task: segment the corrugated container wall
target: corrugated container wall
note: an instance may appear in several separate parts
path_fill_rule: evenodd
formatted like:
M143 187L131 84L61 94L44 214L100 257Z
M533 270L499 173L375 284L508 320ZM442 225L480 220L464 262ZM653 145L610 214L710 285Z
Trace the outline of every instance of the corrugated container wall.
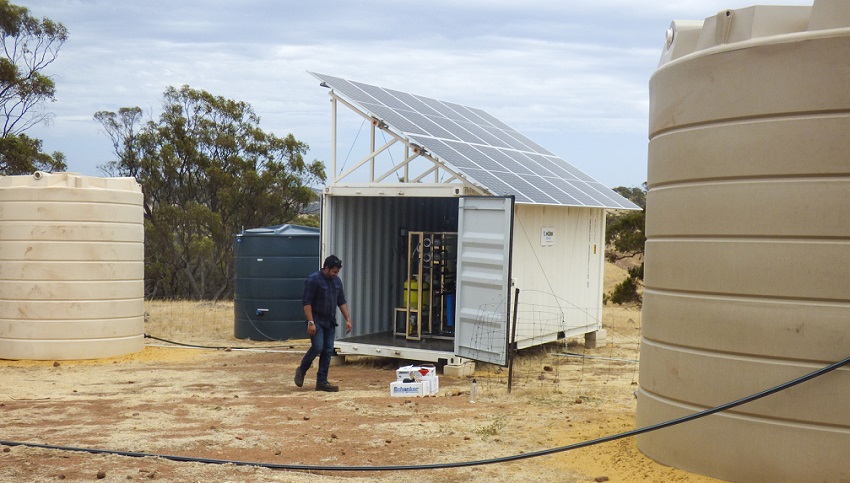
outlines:
M37 172L30 176L0 176L0 358L11 359L55 360L91 359L117 356L140 351L144 348L144 236L141 187L131 178L97 178L68 173L49 174Z
M605 210L577 207L517 205L515 214L512 276L516 287L520 289L516 336L520 349L552 340L551 334L559 334L563 337L575 337L601 328L604 257ZM551 233L544 242L541 229Z
M458 200L453 198L357 197L325 196L325 201L331 205L325 207L323 225L327 246L323 247L323 254L336 254L343 262L343 268L340 273L350 303L349 307L354 322L352 336L368 334L385 331L391 328L394 307L398 306L402 298L405 269L402 264L406 256L407 244L406 234L401 233L402 228L430 231L457 231ZM344 323L338 330L338 337L344 337Z
M650 134L647 212L646 269L637 424L641 428L730 402L791 380L850 356L850 216L850 87L850 2L817 0L812 7L756 7L721 12L702 23L673 23L662 62L650 81ZM730 481L850 481L850 414L845 407L850 395L850 369L846 367L793 388L719 414L637 437L639 449L658 462Z
M235 321L234 332L236 338L255 340L280 340L306 337L306 328L302 300L304 281L312 273L320 268L319 251L320 244L318 228L286 224L278 226L245 230L235 237L234 262L235 279L234 314Z

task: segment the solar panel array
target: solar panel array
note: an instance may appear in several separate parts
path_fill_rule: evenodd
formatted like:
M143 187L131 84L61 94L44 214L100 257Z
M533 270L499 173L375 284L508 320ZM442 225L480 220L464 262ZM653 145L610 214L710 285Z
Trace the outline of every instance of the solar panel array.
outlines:
M483 110L317 73L311 73L334 91L393 128L494 195L515 195L517 203L632 209L640 208Z

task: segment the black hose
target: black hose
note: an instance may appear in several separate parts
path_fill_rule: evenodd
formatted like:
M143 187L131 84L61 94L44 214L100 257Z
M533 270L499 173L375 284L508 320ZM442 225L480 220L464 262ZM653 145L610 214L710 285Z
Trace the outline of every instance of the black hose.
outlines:
M0 444L8 446L20 446L46 449L116 455L132 457L155 457L174 461L261 467L275 469L310 471L389 471L443 469L477 466L514 461L578 449L654 431L694 420L739 406L776 393L830 372L850 363L850 357L785 383L735 401L679 418L621 433L574 444L516 455L480 460L450 463L439 463L419 465L373 466L321 466L294 464L281 464L212 459L147 453L58 446L0 440Z
M149 335L144 333L144 337L159 341L184 347L205 349L224 350L249 350L266 349L289 348L295 349L295 345L279 346L270 346L248 347L222 346L210 346L191 344L177 342Z

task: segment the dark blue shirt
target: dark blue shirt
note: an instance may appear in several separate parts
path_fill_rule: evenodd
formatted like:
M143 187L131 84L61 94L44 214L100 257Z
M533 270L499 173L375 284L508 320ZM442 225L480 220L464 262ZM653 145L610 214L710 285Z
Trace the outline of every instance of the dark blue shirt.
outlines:
M346 304L342 283L338 277L331 279L327 278L322 271L317 271L309 276L305 281L303 295L302 299L303 305L311 305L313 317L315 323L324 327L332 327L337 325L336 320L336 307Z

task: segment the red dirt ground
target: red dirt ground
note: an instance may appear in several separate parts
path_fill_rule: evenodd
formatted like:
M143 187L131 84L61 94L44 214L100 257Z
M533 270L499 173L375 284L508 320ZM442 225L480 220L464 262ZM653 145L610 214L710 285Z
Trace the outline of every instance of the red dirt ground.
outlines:
M539 390L539 385L527 384L508 394L503 385L484 374L477 402L468 402L468 378L440 376L440 392L433 398L393 398L388 394L399 360L369 360L332 366L330 379L342 385L341 393L314 392L314 371L309 372L304 389L292 384L293 370L305 347L296 344L278 351L210 350L146 347L143 352L113 359L65 362L0 361L0 414L3 422L0 440L272 464L365 467L362 471L292 471L259 467L172 461L155 457L141 458L0 444L0 481L121 481L143 479L170 481L314 481L317 475L326 480L471 482L475 481L551 481L574 482L611 481L664 481L705 482L716 481L657 464L639 453L632 437L578 450L502 463L458 468L408 471L371 471L368 467L460 462L526 454L634 429L634 367L623 366L623 379L608 374L598 382L607 386L604 397L575 398L557 390ZM565 360L562 378L575 362ZM584 384L594 384L590 374Z

